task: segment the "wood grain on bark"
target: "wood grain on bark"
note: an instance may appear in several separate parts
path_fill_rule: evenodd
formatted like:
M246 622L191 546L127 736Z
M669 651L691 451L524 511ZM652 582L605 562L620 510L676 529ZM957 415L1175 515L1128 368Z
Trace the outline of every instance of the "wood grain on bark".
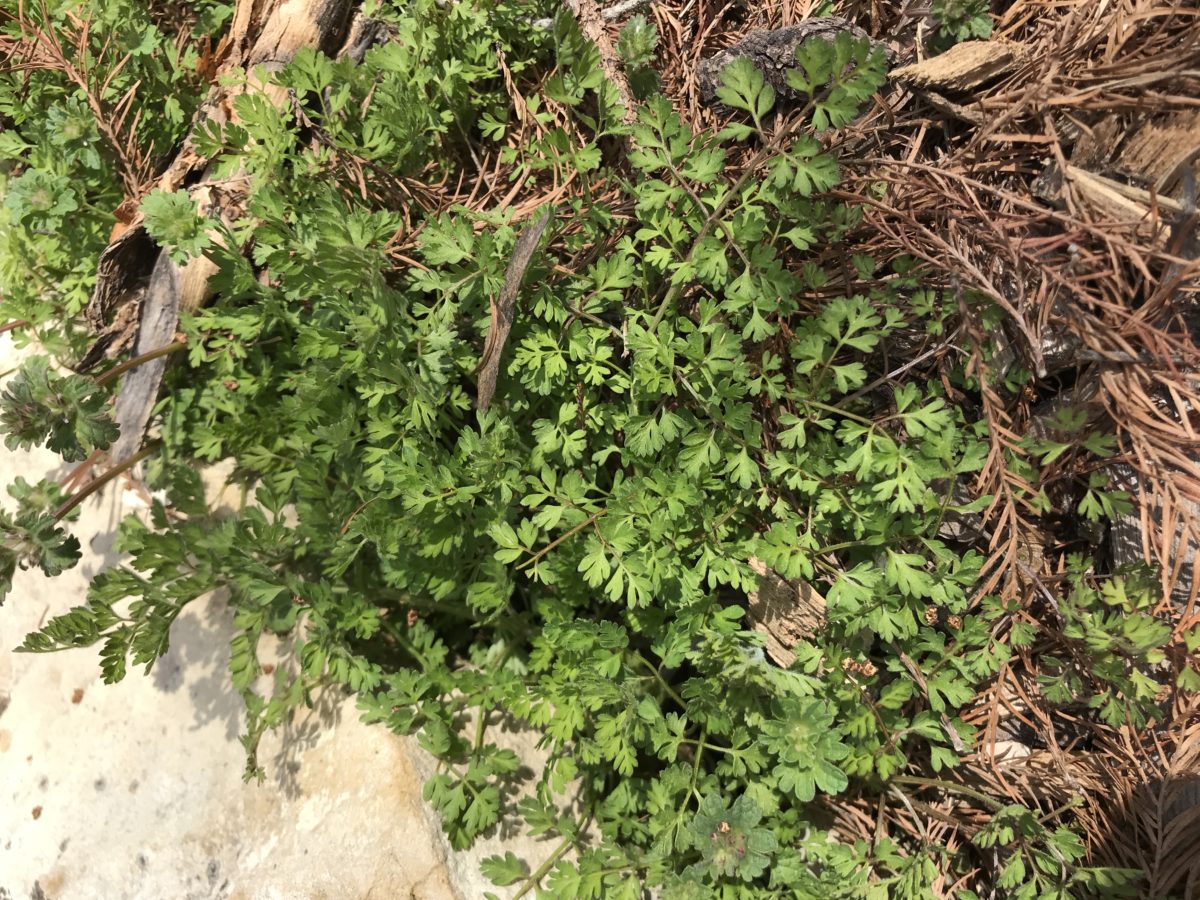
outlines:
M300 49L310 48L334 54L347 36L354 4L351 0L239 0L229 34L217 50L221 60L215 85L194 117L192 129L169 167L153 186L170 193L186 187L191 198L204 213L230 224L242 215L249 190L249 180L239 174L216 179L213 165L196 150L193 136L200 124L223 124L238 121L234 102L241 93L262 92L277 106L287 101L287 91L269 83L269 75L286 65ZM112 354L112 348L133 344L135 354L148 353L173 341L180 314L197 309L211 297L209 282L217 267L203 256L178 266L148 238L139 212L100 255L96 287L85 315L98 338L79 366L87 367ZM123 380L115 412L121 436L108 455L115 466L134 455L140 446L167 366L166 357L133 369ZM244 84L227 85L220 81L235 69L245 69L248 76ZM136 315L122 315L118 307L136 304Z
M748 596L749 613L755 628L766 636L766 653L771 660L783 668L790 667L796 658L792 648L801 641L811 638L824 628L826 621L826 601L812 586L800 580L788 581L757 558L752 558L749 565L760 578L758 589Z
M543 233L552 218L553 210L547 208L538 218L523 229L516 242L505 276L499 299L491 302L491 323L478 367L477 408L483 412L488 409L496 387L503 350L514 319L515 304L523 278Z
M596 46L600 56L602 68L607 79L612 83L625 110L624 121L628 124L636 119L637 102L634 98L615 47L608 35L603 13L595 0L567 0L567 4L576 19L583 35Z

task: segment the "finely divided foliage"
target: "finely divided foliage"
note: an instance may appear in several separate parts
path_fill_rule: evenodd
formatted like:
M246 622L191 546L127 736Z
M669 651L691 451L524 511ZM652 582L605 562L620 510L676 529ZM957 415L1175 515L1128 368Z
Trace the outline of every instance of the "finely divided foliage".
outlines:
M1064 897L1129 882L1127 873L1087 868L1077 837L1028 810L981 795L994 816L966 847L880 836L874 844L839 841L832 812L844 791L908 804L904 786L939 786L977 739L958 713L1033 634L1000 627L1006 604L971 594L984 558L945 537L946 516L971 514L954 487L984 464L988 443L938 383L876 383L877 359L897 331L946 317L911 265L833 253L860 213L834 197L840 167L824 136L852 121L886 79L883 52L847 35L802 44L789 82L801 100L785 109L748 61L727 68L718 98L738 113L719 130L695 133L648 79L635 123L624 126L594 49L561 14L548 31L530 28L526 6L420 1L376 5L392 36L357 65L306 51L275 76L293 101L280 109L249 93L238 98L239 125L206 127L197 146L227 172L241 168L254 184L245 218L229 226L204 220L183 193L144 196L147 229L180 259L203 252L220 264L217 301L185 319L186 361L170 372L148 481L170 499L120 531L129 563L94 578L86 605L51 621L22 647L36 652L98 643L108 681L164 653L172 622L192 599L225 586L237 627L230 672L247 705L248 774L258 773L258 738L323 688L353 690L366 718L418 739L442 764L424 791L460 848L508 814L558 847L544 863L508 855L487 861L489 877L552 897L640 897L646 885L669 897L927 897L958 881L962 898L995 883L1014 897ZM12 72L0 84L0 114L14 123L1 144L0 285L18 316L61 332L52 347L79 347L68 318L80 310L101 238L92 208L117 205L119 160L94 151L78 93L43 71L27 95ZM1054 690L1112 720L1151 718L1155 685L1145 676L1169 637L1147 612L1147 586L1079 576L1066 614L1076 642ZM526 276L491 409L474 409L474 374L521 222L541 203L433 208L415 186L441 184L486 152L515 179L490 189L535 200L559 184L556 214ZM35 362L9 384L0 413L10 444L42 443L80 460L114 440L99 387ZM752 557L827 594L827 625L798 643L791 667L769 662L746 616ZM0 518L0 591L18 565L61 571L79 552L52 515L61 496L20 486L20 513ZM143 54L177 66L174 76L147 65L142 102L191 103L188 56L146 24ZM207 510L193 461L232 458L256 502L221 518ZM508 718L541 732L550 762L531 782L488 732ZM293 634L296 654L267 696L257 692L261 637ZM643 18L624 30L619 48L632 67L650 66L657 37ZM29 271L49 273L55 288L28 284Z

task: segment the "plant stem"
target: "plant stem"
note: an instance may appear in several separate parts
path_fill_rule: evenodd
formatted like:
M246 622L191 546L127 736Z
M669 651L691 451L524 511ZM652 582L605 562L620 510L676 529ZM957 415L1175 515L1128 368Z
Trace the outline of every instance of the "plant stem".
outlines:
M608 510L601 510L554 540L517 567L518 571L530 567L549 552L563 542L596 522Z
M639 653L635 651L631 655L635 661L640 662L650 673L667 694L677 703L682 710L687 710L687 705L676 691L663 679L659 669L654 666Z
M574 838L566 838L536 870L526 880L520 891L514 895L513 900L518 900L533 889L571 847L574 842Z
M1058 817L1069 810L1078 806L1083 802L1081 796L1076 795L1070 798L1067 802L1042 816L1038 820L1040 824L1044 825L1048 822Z
M120 474L130 469L139 462L159 449L162 441L153 441L142 448L138 453L87 484L63 503L56 511L54 517L56 521L60 521L88 497L103 487L110 481Z
M132 358L115 366L96 378L96 384L101 386L105 384L131 369L158 358L187 348L186 342L175 342Z
M1002 809L1004 804L981 792L960 784L943 780L913 776L895 776L890 780L896 783L935 788L954 793L958 793L975 799L994 811Z
M734 748L725 747L708 743L693 739L684 738L680 742L693 745L697 747L698 751L709 750L713 750L724 754L738 756L742 752Z
M707 728L702 728L700 735L696 743L697 744L693 762L693 770L689 787L688 797L694 795L698 802L702 802L703 798L699 794L697 787L703 753L706 747L707 732ZM681 815L687 807L687 799L680 811Z
M874 420L857 414L846 411L838 406L827 404L808 398L796 397L796 402L810 406L831 413L836 414L865 425L873 425L877 423Z
M0 325L0 334L8 332L28 325L30 323L25 320L14 320Z

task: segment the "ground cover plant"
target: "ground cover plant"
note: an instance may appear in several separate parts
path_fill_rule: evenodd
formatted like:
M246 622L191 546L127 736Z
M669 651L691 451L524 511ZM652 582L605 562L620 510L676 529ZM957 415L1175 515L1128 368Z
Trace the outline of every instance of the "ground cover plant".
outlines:
M371 39L297 52L272 70L218 72L228 29L247 26L230 6L151 7L122 3L4 6L0 35L9 60L0 75L0 327L47 350L4 385L0 419L9 447L44 444L80 466L72 482L12 485L13 512L0 513L0 593L20 566L57 574L79 558L70 512L103 482L133 471L155 498L150 516L122 524L123 565L95 576L86 605L49 622L20 648L33 653L96 645L110 682L160 657L186 604L224 588L235 624L230 685L246 699L247 776L261 774L260 737L324 691L353 691L366 719L417 738L442 764L424 791L459 848L507 817L549 840L545 859L490 858L486 872L499 886L550 897L969 897L1184 896L1197 885L1200 838L1179 792L1196 760L1196 598L1177 599L1189 533L1170 541L1195 468L1176 440L1189 429L1191 338L1148 314L1191 272L1182 218L1165 246L1138 229L1098 228L1079 209L1013 212L1013 159L978 148L999 138L947 124L942 142L931 139L929 110L889 76L918 20L906 10L836 9L848 21L796 46L778 88L746 58L725 67L706 106L694 64L754 28L795 24L800 8L659 4L609 28L592 4L381 2L362 7ZM161 348L95 351L122 323L88 321L101 254L129 228L141 228L174 266L209 260L212 298L186 311ZM105 461L120 432L110 400L138 369L169 359L150 434L126 457ZM764 571L817 597L817 624L776 648L757 606ZM930 52L993 32L985 3L939 4L929 14ZM231 515L208 510L195 464L232 458L248 502ZM1104 530L1137 510L1166 520L1138 562L1109 558ZM1013 38L1098 32L1084 13L1036 20L1036 4L1015 4L1002 20ZM551 761L530 780L489 734L510 721L540 732ZM1162 12L1123 53L1148 59L1191 25ZM266 634L291 635L295 653L262 695L257 647ZM1067 365L1047 365L1049 323L1036 304L1075 324ZM1112 301L1123 283L1111 257L1139 272L1140 308ZM992 225L966 237L945 219L956 206ZM168 191L162 178L188 152L205 163ZM1150 367L1158 381L1142 407L1126 379ZM229 117L212 114L211 85L229 91ZM1052 269L1058 294L1027 288ZM1132 464L1142 479L1129 490L1116 475ZM1098 78L1084 56L1069 77ZM1141 840L1113 840L1130 820ZM1011 262L999 276L980 256Z

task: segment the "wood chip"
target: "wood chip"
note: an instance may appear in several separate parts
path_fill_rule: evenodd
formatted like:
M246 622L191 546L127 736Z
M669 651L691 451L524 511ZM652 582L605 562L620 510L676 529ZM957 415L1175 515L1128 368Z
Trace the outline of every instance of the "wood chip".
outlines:
M1120 154L1118 165L1123 172L1163 192L1173 191L1180 181L1183 166L1190 164L1200 178L1200 165L1195 158L1196 149L1200 146L1200 111L1188 110L1162 121L1155 121L1145 124L1130 136Z
M934 89L941 92L958 93L967 92L996 77L1012 70L1025 59L1027 52L1023 45L1001 40L986 41L968 41L960 43L940 55L893 70L892 77L917 87Z
M602 11L595 0L567 0L567 5L576 19L582 34L596 46L600 56L601 66L607 79L613 86L624 109L624 119L627 124L636 120L638 105L633 95L621 61L614 45L608 34Z
M1139 223L1138 235L1160 247L1166 246L1169 235L1168 219L1178 215L1184 209L1178 202L1163 196L1153 198L1149 192L1085 170L1069 164L1065 170L1066 181L1077 200L1082 202L1096 217L1119 222ZM1159 212L1155 216L1155 204Z
M824 628L826 621L826 600L810 585L801 581L788 581L755 557L749 560L752 569L760 578L759 589L749 595L749 613L755 629L766 636L766 653L771 660L786 669L796 660L792 648L802 640L811 638Z

